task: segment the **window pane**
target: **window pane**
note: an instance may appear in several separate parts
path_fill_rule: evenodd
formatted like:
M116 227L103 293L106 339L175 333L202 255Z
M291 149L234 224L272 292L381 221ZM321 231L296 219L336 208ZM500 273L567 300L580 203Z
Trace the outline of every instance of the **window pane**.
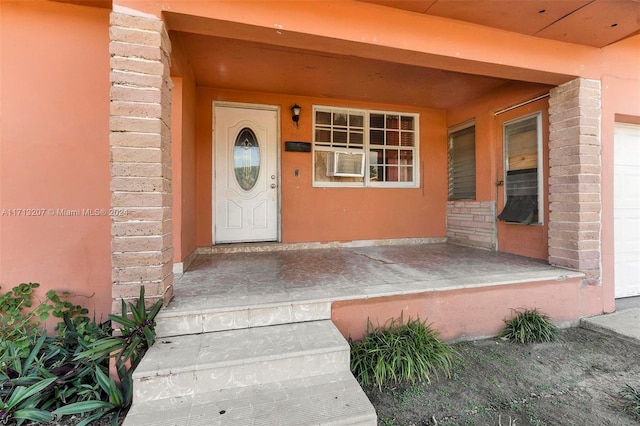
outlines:
M350 145L363 145L364 141L363 134L362 132L351 132L350 131L349 136Z
M333 124L335 125L342 126L346 126L347 124L347 115L346 113L342 113L334 112Z
M519 122L509 124L505 126L506 148L508 155L507 170L521 170L537 168L537 142L538 138L537 131L537 117L530 117L532 118Z
M401 116L401 129L404 130L414 130L414 117Z
M405 132L401 132L401 146L406 146L413 147L414 145L414 133Z
M317 129L316 128L315 134L315 138L316 142L327 143L331 142L331 133L329 130Z
M381 181L383 174L381 164L383 160L383 150L371 150L369 157L369 165L370 163L369 171L370 175L369 177L370 181Z
M233 155L234 172L237 183L244 191L250 191L256 185L260 170L260 147L254 132L249 128L243 128L237 136L234 146Z
M371 130L370 133L370 143L374 145L384 145L384 131L378 130Z
M331 113L329 112L317 111L316 114L316 124L320 124L329 125L331 124Z
M449 200L470 199L475 199L476 195L475 139L475 125L450 134L449 142Z
M399 146L400 143L399 132L395 131L387 131L386 134L386 144L388 145L395 146Z
M386 120L386 128L389 129L399 129L399 116L395 115L387 115Z
M384 114L371 114L370 117L370 127L379 129L383 129L385 127L384 124Z
M504 124L505 182L505 205L497 219L508 222L516 222L525 224L538 223L542 220L539 214L538 205L542 202L540 198L538 169L539 129L539 114L526 119Z
M334 131L333 136L333 142L339 144L343 146L346 145L347 139L347 132L343 131Z
M356 127L363 127L364 125L364 117L361 115L355 115L351 114L353 115L349 115L349 126Z

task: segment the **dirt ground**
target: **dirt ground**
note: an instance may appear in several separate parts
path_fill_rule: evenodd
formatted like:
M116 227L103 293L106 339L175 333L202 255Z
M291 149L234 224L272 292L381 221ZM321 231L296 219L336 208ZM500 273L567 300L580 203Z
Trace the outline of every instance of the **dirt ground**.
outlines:
M628 341L579 328L562 329L560 340L552 343L521 345L495 339L458 343L452 346L462 356L453 378L434 380L430 383L400 384L383 388L382 393L374 386L365 389L378 414L378 424L386 426L469 425L603 426L608 425L623 426L640 424L619 406L618 393L627 384L640 388L640 343Z

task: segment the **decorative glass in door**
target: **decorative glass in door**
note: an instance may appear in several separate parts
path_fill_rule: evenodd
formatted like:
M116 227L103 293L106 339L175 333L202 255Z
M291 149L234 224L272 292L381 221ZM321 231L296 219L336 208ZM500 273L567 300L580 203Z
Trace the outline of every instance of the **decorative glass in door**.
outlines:
M260 168L260 147L254 132L249 128L244 127L239 133L234 144L233 155L233 163L235 178L241 188L245 191L250 191L255 185L258 179Z

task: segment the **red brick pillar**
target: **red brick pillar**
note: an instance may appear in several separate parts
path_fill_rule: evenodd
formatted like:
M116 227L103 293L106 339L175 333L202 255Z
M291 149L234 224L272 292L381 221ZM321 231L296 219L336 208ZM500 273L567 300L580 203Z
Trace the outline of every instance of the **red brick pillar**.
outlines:
M601 281L601 142L600 134L601 108L601 86L599 80L576 79L553 89L550 93L550 127L549 152L550 176L549 181L550 201L549 236L549 263L578 270L586 274L585 283L598 285Z
M110 20L111 87L110 126L111 178L112 234L112 248L113 312L120 313L120 299L135 299L139 294L140 285L144 285L148 304L162 299L166 304L172 296L173 273L172 268L171 184L170 131L171 84L170 75L170 41L162 20L112 12Z

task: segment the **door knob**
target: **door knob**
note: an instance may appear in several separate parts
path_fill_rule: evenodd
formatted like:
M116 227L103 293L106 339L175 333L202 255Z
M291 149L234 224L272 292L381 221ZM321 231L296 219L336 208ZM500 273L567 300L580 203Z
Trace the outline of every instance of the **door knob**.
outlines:
M269 186L272 188L276 188L277 185L274 183L273 183Z

